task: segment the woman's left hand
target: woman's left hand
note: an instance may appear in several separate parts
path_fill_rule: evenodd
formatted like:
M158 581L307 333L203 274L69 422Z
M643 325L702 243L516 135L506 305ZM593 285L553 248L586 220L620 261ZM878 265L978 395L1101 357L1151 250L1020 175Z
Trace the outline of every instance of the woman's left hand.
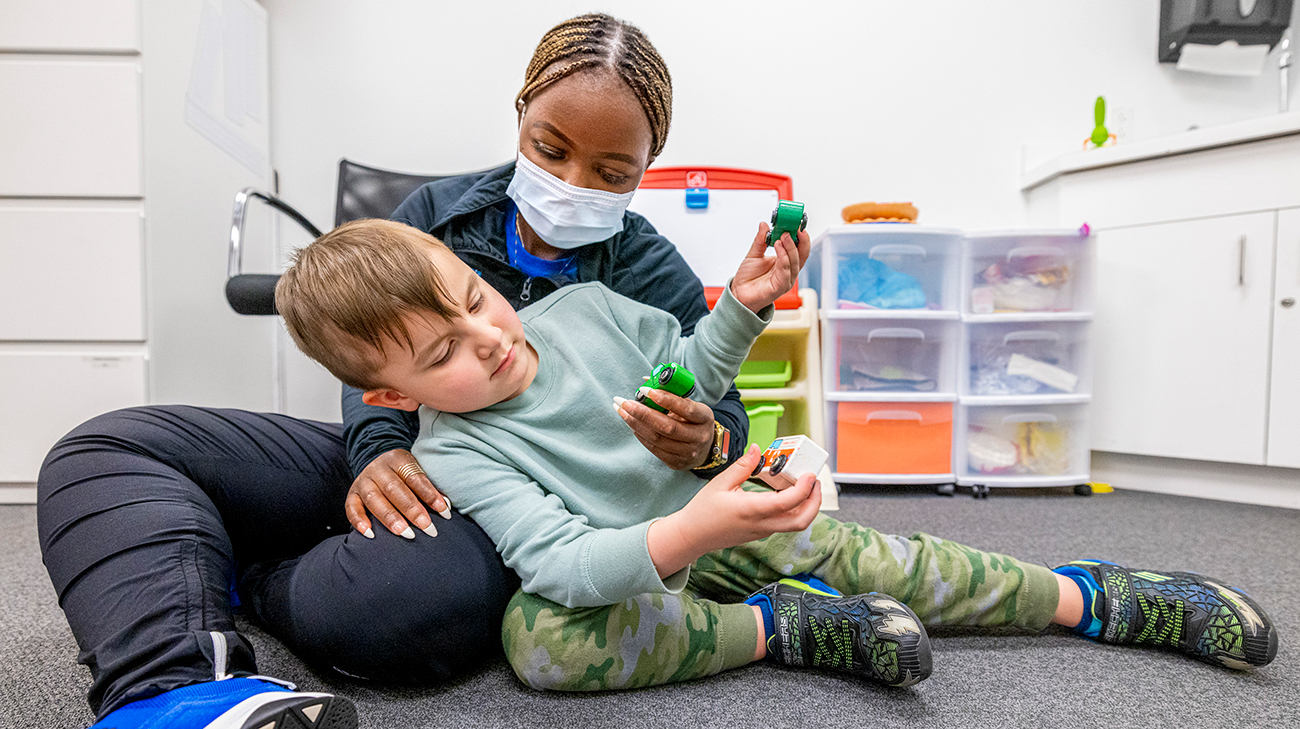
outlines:
M713 410L706 405L662 390L650 390L648 396L670 412L660 413L634 400L618 399L616 406L620 415L631 428L638 439L650 452L674 470L688 470L698 467L711 460L711 451L715 433Z
M805 231L798 231L796 238L792 240L788 233L783 233L780 239L773 245L774 255L768 257L766 239L770 228L766 223L762 223L748 253L741 263L730 284L731 293L740 303L756 313L772 303L796 285L800 271L810 255L811 247L809 234Z

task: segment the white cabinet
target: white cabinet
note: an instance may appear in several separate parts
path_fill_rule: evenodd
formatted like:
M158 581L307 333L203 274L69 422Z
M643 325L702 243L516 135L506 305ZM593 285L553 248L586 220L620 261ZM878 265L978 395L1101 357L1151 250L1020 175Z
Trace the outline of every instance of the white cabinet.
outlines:
M1098 280L1097 345L1098 349L1094 449L1180 458L1264 464L1267 421L1275 214L1270 212L1106 230L1098 234Z
M1093 409L1092 448L1114 453L1300 469L1300 305L1282 303L1300 298L1300 113L1293 112L1065 156L1028 174L1023 183L1032 220L1063 225L1091 224L1097 235L1096 395ZM1179 469L1190 485L1185 492L1225 499L1238 498L1232 479L1198 475L1196 466L1166 460L1162 468ZM1295 482L1295 472L1264 472L1237 470L1240 480ZM1136 470L1128 472L1134 483L1150 483L1153 479ZM1137 464L1138 460L1124 454L1112 463ZM1281 496L1275 503L1294 503L1291 496Z
M1269 393L1267 465L1300 469L1300 209L1288 209L1278 212L1273 313L1271 385Z
M239 83L265 82L264 53L237 42L265 37L255 33L224 38L241 24L222 22L225 11L256 24L266 22L262 7L248 0L213 3L202 0L0 0L0 416L0 482L35 482L42 459L59 437L82 421L110 409L166 402L265 410L273 408L275 320L235 315L222 298L232 198L243 187L269 188L270 169L254 169L187 121L186 110L196 91L214 90ZM263 218L250 223L244 259L250 270L272 270L272 246ZM267 148L265 128L260 127L259 149ZM202 53L196 52L200 36L210 41ZM23 489L2 488L7 499Z

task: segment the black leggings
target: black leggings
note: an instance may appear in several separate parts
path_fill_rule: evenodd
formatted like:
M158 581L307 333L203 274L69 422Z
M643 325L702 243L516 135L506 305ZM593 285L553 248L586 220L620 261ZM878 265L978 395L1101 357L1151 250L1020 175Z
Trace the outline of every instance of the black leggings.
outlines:
M92 709L101 717L127 702L225 674L257 674L251 644L233 629L231 586L264 626L305 660L355 676L400 683L434 683L474 667L500 651L500 623L505 606L520 582L500 561L489 538L474 523L455 513L448 522L434 515L439 534L435 539L418 532L413 542L393 535L376 522L373 541L351 530L342 508L351 481L340 426L277 415L180 406L151 406L107 413L76 428L53 448L42 467L38 485L38 525L43 559L93 681L88 697Z

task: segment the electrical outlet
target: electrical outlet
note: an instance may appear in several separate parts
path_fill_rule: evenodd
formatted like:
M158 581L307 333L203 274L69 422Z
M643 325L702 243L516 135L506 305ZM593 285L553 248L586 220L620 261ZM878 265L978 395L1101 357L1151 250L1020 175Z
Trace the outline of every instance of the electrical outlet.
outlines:
M1106 121L1106 125L1109 132L1115 135L1118 142L1123 142L1133 137L1134 128L1135 110L1133 106L1125 105L1116 105L1108 108L1108 113Z

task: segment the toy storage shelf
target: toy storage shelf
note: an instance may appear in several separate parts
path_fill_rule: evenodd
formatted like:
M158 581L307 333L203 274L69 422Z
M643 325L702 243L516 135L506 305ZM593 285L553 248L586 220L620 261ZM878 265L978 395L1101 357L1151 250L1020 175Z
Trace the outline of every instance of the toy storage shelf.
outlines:
M822 359L826 406L827 445L835 482L849 484L953 484L952 423L958 398L956 368L961 337L960 280L962 234L959 230L902 224L854 224L830 228L816 239L808 268L808 280L821 293Z
M807 279L821 293L822 359L827 443L836 482L847 484L954 484L977 487L1035 487L1079 485L1089 482L1088 413L1092 398L1093 240L1076 231L1055 229L973 232L909 225L856 224L831 228L816 239Z
M824 424L825 420L821 378L821 352L817 324L818 297L814 290L806 288L799 291L802 302L800 309L776 310L772 321L751 348L749 359L790 361L792 365L791 380L782 388L740 388L741 400L748 405L765 402L775 402L785 406L785 413L778 423L778 434L806 434L817 443L825 443Z
M1085 484L1089 482L1089 405L1092 399L1093 239L1077 231L1052 229L979 232L967 234L962 254L962 339L960 347L959 404L955 419L954 458L957 485L977 487L1052 487Z

